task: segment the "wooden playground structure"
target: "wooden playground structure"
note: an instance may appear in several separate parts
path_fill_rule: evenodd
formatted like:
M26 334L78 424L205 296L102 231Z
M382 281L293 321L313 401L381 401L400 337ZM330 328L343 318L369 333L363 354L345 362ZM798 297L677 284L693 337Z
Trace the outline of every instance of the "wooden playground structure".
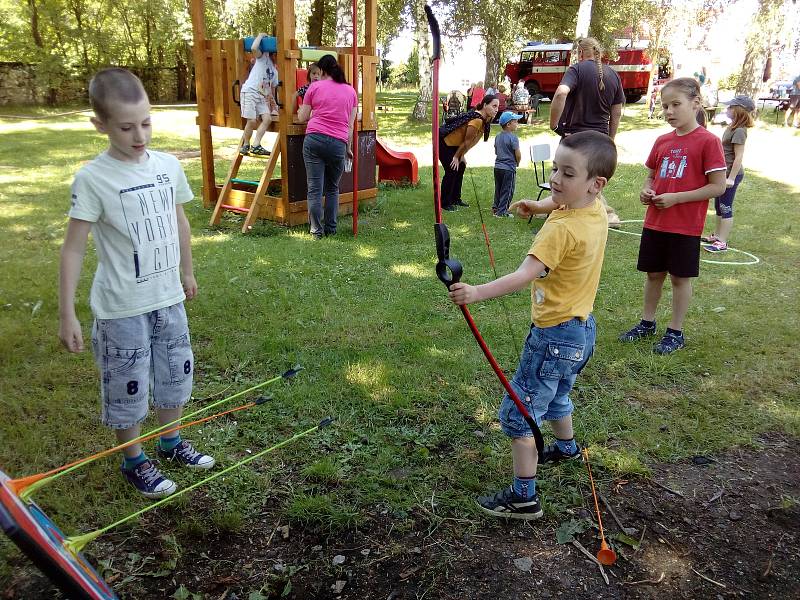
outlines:
M295 38L296 30L294 3L288 0L276 0L276 65L280 82L277 92L279 116L273 116L267 131L278 134L270 155L265 161L259 181L239 179L236 176L245 157L237 151L223 183L216 182L212 126L243 129L246 122L242 117L236 94L238 86L247 79L249 56L243 39L221 40L207 39L205 33L204 0L191 0L191 15L193 27L195 72L202 170L202 194L204 206L213 209L211 224L216 225L225 211L244 214L243 233L249 231L256 220L262 218L289 226L308 223L306 175L302 149L306 125L298 122L292 111L298 83L304 82L305 70L298 65L317 59L321 50L335 55L348 80L356 89L360 101L355 126L352 178L345 173L340 182L339 215L353 214L353 232L357 234L358 199L373 199L377 197L376 174L376 76L378 60L376 53L377 0L365 0L364 23L364 47L358 47L356 0L353 0L353 47L301 48ZM280 177L272 176L280 163Z

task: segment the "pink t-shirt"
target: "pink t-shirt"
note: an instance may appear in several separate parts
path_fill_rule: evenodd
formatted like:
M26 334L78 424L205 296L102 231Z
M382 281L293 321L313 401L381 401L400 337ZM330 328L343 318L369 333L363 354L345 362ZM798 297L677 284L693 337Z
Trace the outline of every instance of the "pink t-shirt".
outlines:
M348 84L339 84L332 80L319 80L310 85L303 99L303 104L311 106L312 112L311 117L306 126L306 134L321 133L347 142L349 120L352 109L356 107L357 101L355 90Z

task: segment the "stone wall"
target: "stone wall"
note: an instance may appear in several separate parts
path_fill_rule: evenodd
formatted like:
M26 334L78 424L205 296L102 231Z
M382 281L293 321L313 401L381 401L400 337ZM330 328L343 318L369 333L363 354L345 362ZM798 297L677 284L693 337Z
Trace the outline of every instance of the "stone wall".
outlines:
M57 104L81 102L83 100L88 103L87 95L88 79L71 79L63 81L54 89L49 89L46 84L37 77L36 66L17 62L0 62L0 105L14 104L21 105ZM186 73L181 78L178 67L131 68L141 78L152 103L170 103L189 100L184 93L179 93L178 87L186 78ZM194 85L191 89L191 99L194 99Z

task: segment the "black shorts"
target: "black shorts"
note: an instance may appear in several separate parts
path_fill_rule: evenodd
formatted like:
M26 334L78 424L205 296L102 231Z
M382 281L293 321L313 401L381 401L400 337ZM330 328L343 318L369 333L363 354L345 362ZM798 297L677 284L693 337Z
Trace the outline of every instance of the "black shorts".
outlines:
M792 110L794 110L800 108L800 94L796 95L790 95L789 97L789 101L788 108Z
M682 234L660 231L644 228L642 234L637 265L637 270L648 273L665 272L677 277L697 277L699 273L700 247L700 236L690 236Z

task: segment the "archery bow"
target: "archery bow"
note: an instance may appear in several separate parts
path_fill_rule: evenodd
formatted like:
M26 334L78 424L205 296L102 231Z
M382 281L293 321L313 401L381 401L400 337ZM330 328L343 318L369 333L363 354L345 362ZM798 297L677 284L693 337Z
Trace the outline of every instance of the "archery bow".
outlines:
M452 284L459 282L463 271L461 263L449 256L450 240L448 228L442 221L439 174L439 101L439 73L441 45L439 25L429 5L426 4L424 8L431 33L433 44L432 63L433 67L432 78L432 132L433 154L433 190L435 221L434 228L437 252L436 274L440 281L449 289ZM490 365L531 430L534 438L540 464L544 445L543 438L540 429L509 382L479 331L469 310L465 304L459 307L469 327Z

